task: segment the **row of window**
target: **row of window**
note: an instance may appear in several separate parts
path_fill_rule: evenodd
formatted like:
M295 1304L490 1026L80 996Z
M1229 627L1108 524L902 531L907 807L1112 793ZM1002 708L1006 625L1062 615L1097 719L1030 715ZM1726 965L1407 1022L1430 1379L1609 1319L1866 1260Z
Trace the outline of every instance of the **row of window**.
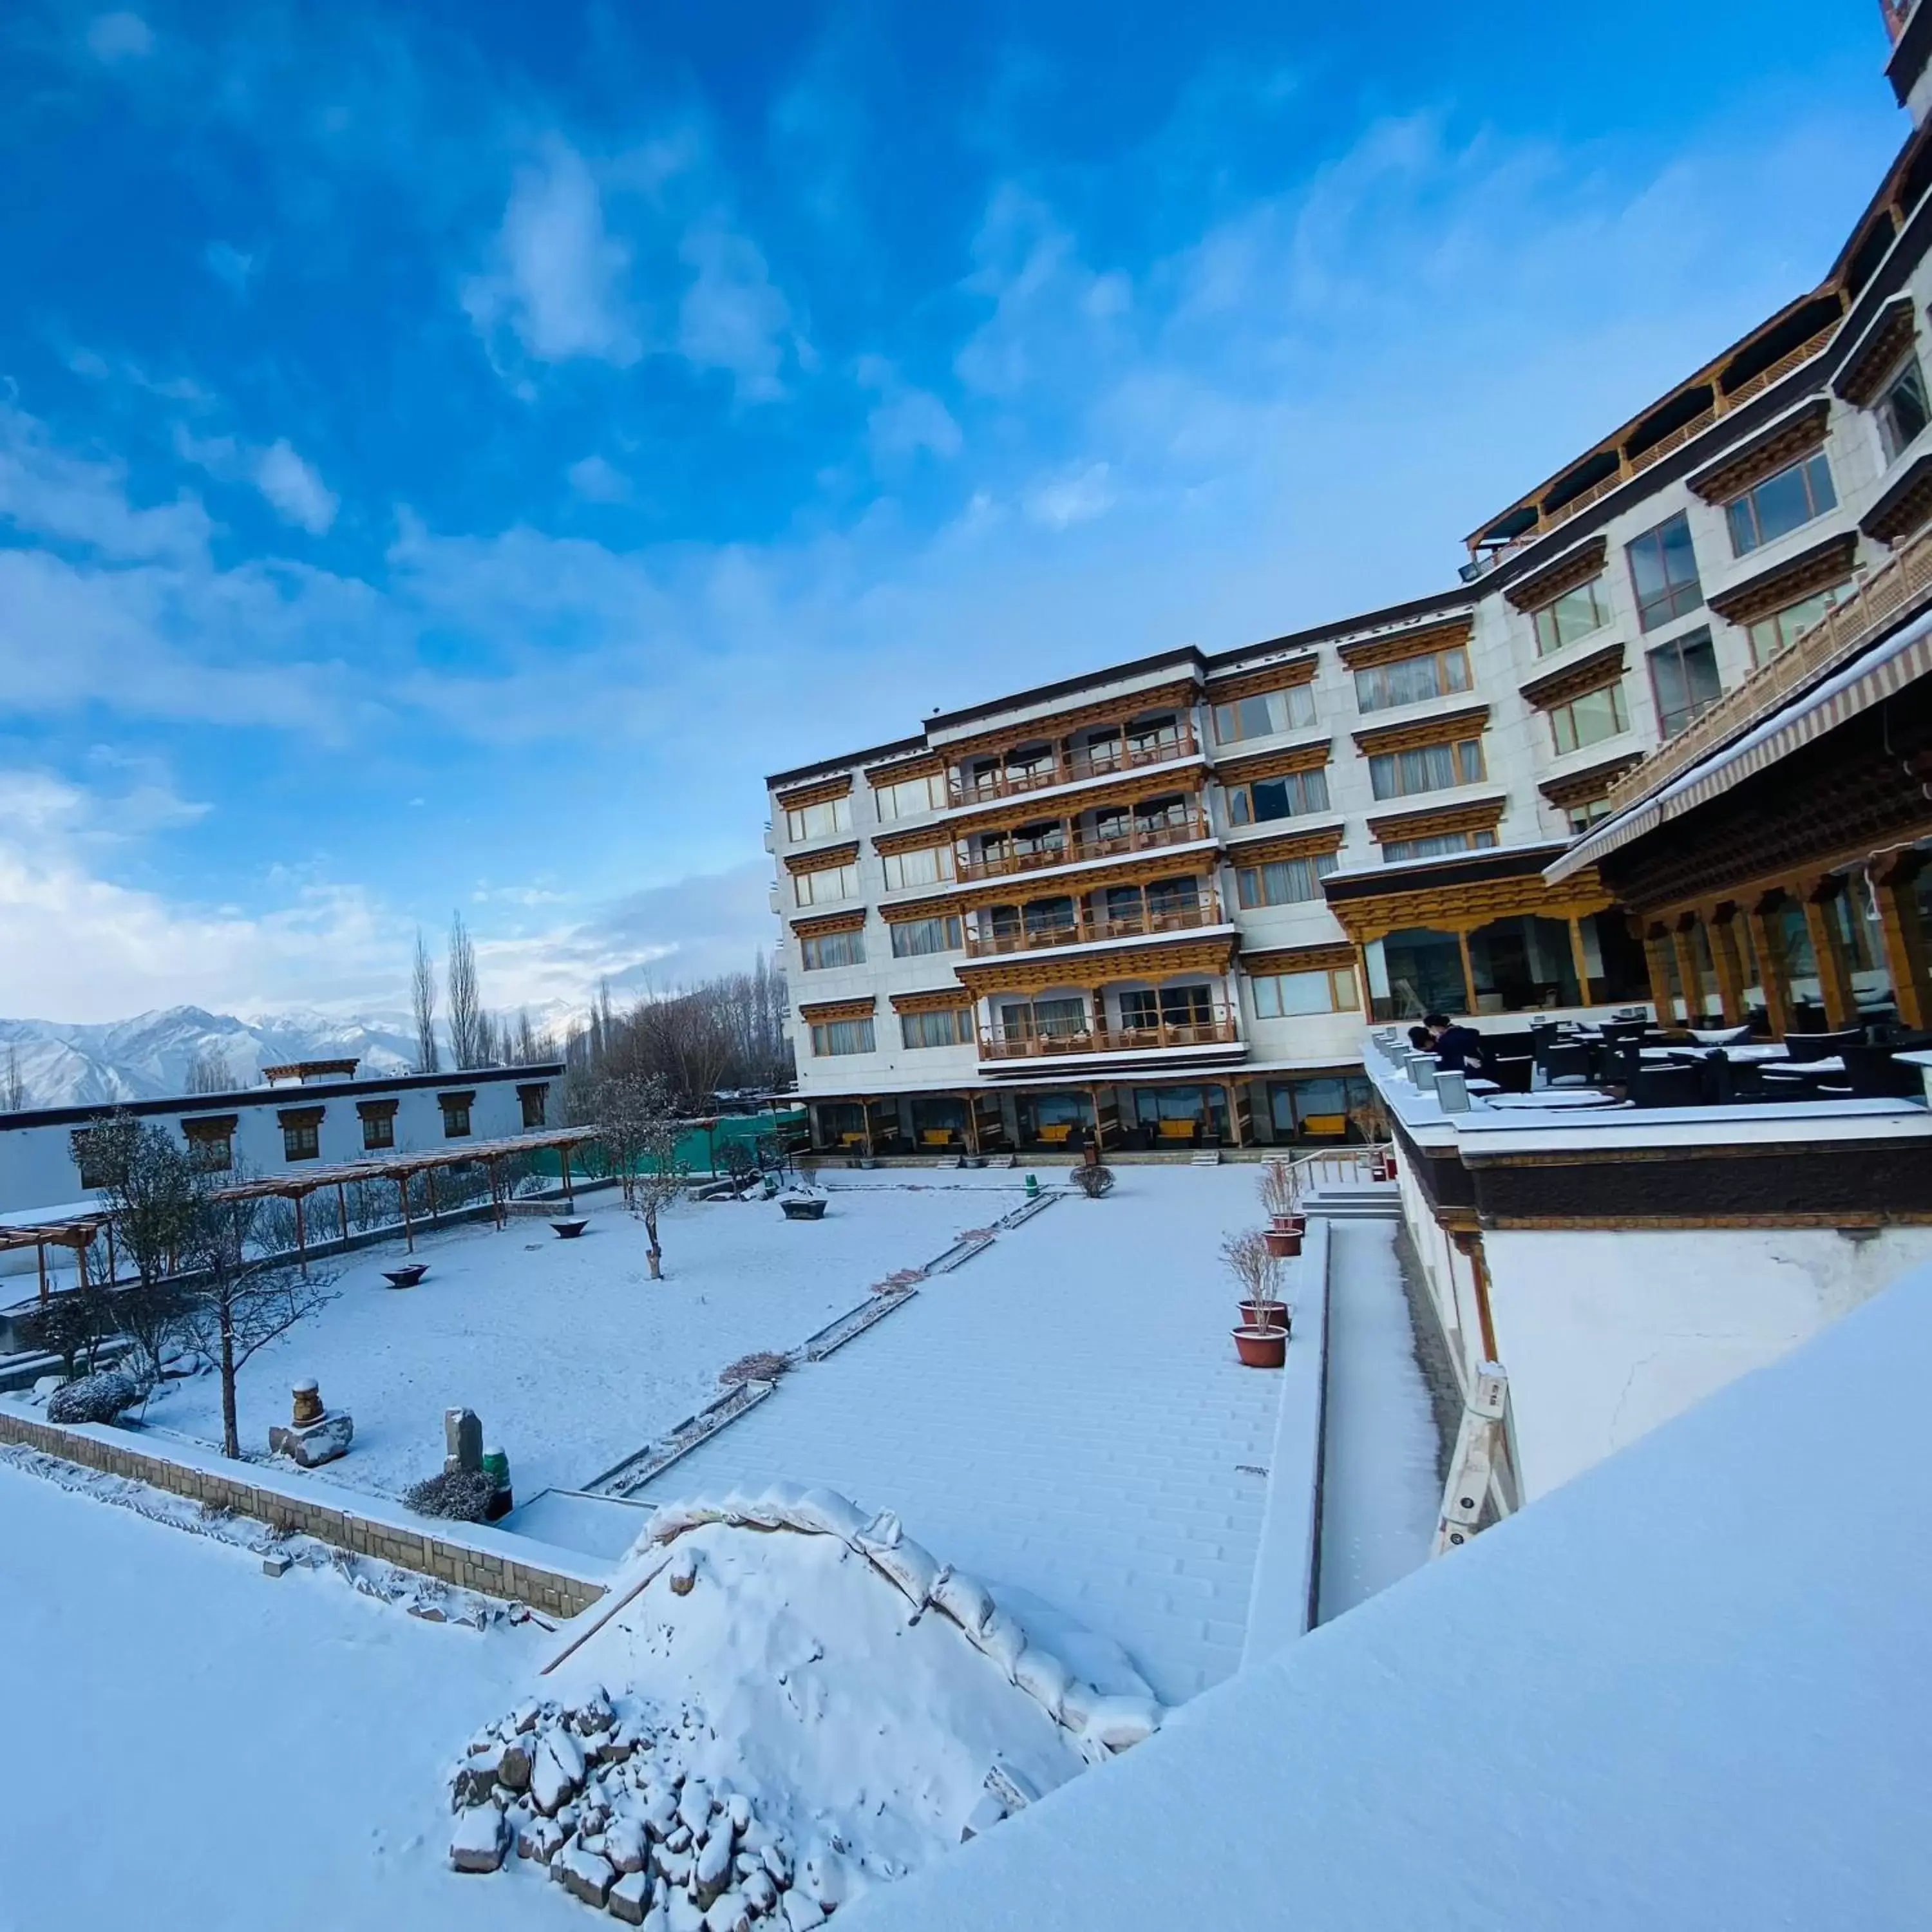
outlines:
M208 1172L226 1172L234 1166L233 1132L190 1117L182 1122L182 1130L196 1165ZM364 1152L382 1152L394 1149L395 1102L358 1103ZM284 1160L292 1163L320 1159L320 1108L314 1116L281 1122ZM469 1138L472 1134L470 1095L438 1096L446 1139ZM72 1149L83 1188L98 1188L106 1183L94 1160L91 1132L82 1129L72 1136ZM545 1124L544 1090L535 1087L520 1094L524 1130L541 1129Z

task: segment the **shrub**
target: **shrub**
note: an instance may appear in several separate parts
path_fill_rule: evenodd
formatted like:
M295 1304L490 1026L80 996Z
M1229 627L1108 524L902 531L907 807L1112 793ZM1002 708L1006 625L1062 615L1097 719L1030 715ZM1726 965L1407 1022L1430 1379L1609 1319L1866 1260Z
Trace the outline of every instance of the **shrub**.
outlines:
M100 1424L111 1421L142 1400L142 1388L133 1376L117 1370L94 1372L63 1385L49 1397L46 1411L49 1420L62 1424Z
M1114 1176L1112 1171L1103 1164L1077 1166L1072 1172L1072 1184L1090 1199L1099 1199L1111 1192L1114 1184Z
M720 1372L718 1381L727 1388L753 1381L773 1381L787 1372L790 1365L786 1356L771 1352L755 1352L738 1358Z
M480 1522L484 1521L496 1490L494 1478L482 1472L460 1471L442 1472L413 1484L404 1492L404 1505L418 1514L442 1519Z

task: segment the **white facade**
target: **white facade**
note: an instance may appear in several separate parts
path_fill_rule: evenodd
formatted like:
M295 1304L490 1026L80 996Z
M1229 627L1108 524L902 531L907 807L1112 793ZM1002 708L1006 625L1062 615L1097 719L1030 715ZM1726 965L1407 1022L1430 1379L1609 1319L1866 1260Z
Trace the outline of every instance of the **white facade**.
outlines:
M342 1078L266 1086L233 1094L128 1103L126 1113L183 1137L225 1135L231 1164L257 1176L296 1172L308 1167L459 1148L465 1142L506 1138L543 1126L549 1089L562 1076L561 1065L552 1064L373 1079ZM92 1203L96 1197L82 1180L75 1137L117 1110L92 1106L0 1114L0 1216L30 1220L36 1211ZM389 1138L370 1139L370 1120L386 1122ZM314 1126L314 1152L300 1130ZM470 1095L467 1108L443 1102Z

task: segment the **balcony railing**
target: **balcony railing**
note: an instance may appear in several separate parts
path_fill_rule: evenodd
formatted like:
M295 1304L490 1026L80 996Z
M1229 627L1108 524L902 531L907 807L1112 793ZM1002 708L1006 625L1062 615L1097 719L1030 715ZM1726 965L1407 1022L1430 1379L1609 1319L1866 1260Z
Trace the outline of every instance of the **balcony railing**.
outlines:
M1886 625L1932 598L1932 528L1905 544L1847 598L1828 608L1818 622L1700 714L1693 722L1612 787L1607 797L1612 812L1621 811L1672 782L1704 758L1768 717L1795 693L1853 657Z
M1144 826L1136 824L1124 832L1078 834L1062 844L1023 850L1010 848L980 859L959 861L956 875L962 882L992 878L1204 840L1214 836L1204 817L1191 814L1181 820Z
M1145 745L1102 746L1072 757L1058 756L1024 769L989 775L977 781L949 775L951 801L955 806L985 802L1060 784L1106 778L1117 773L1176 761L1196 755L1198 748L1191 724L1184 723L1175 737Z
M1205 1020L1183 1022L1160 1022L1146 1026L1090 1028L1066 1033L982 1034L980 1057L983 1060L1030 1059L1120 1052L1139 1052L1168 1048L1238 1044L1240 1036L1232 1013L1220 1009Z
M1072 922L1012 932L980 933L968 930L965 949L970 957L991 957L1030 950L1075 946L1131 938L1151 937L1212 926L1223 922L1217 894L1210 891L1196 902L1169 908L1148 910L1118 917L1082 916Z

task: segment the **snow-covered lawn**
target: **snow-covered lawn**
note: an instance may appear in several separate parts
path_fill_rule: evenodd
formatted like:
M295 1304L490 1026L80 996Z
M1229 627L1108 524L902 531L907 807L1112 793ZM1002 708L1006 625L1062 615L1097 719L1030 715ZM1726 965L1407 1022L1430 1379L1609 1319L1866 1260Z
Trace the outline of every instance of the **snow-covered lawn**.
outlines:
M353 1414L356 1438L350 1455L319 1472L329 1481L393 1494L442 1466L444 1409L466 1406L480 1415L486 1440L507 1450L518 1494L582 1486L717 1394L718 1370L753 1350L785 1351L864 1299L872 1282L935 1257L962 1228L981 1225L1018 1202L1018 1175L1004 1174L1004 1190L900 1186L838 1192L822 1222L786 1222L776 1204L681 1204L660 1222L666 1279L650 1280L642 1226L605 1194L586 1197L590 1226L578 1241L560 1240L543 1220L514 1220L505 1231L471 1226L418 1238L415 1256L430 1272L415 1289L392 1291L381 1275L406 1260L400 1241L321 1266L338 1270L334 1301L250 1362L238 1382L244 1452L265 1454L268 1427L287 1420L291 1381L313 1374L327 1403ZM148 1408L152 1426L219 1444L219 1382L209 1375L172 1386Z

